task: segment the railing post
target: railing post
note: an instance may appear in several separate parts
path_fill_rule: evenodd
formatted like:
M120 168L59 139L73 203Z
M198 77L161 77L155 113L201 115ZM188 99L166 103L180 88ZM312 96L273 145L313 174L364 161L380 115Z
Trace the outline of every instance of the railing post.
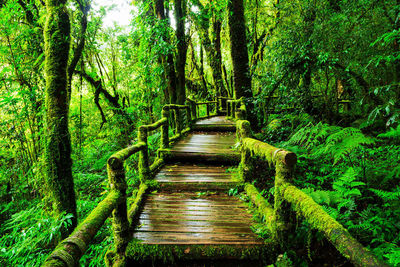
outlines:
M227 111L227 115L228 119L230 116L231 110L230 112L231 106L230 108L230 103L228 100L226 106Z
M206 105L207 117L210 117L210 105L208 102Z
M139 152L139 161L138 163L139 175L141 182L146 182L144 181L148 180L150 174L149 163L148 147L147 138L148 133L146 127L141 126L139 127L138 138L139 142L143 142L145 143L145 147Z
M187 125L187 127L190 127L191 129L192 121L190 109L190 106L187 106L185 109L186 113Z
M161 148L164 149L165 149L169 147L169 119L168 121L169 115L169 109L165 107L162 110L162 118L166 118L167 120L165 124L161 127Z
M249 182L253 176L252 172L254 169L253 163L251 159L251 154L248 149L242 147L241 156L241 161L239 167L239 176L243 178L243 182ZM244 138L251 137L251 133L250 122L245 120L239 120L236 122L237 136L237 140L241 143Z
M191 117L192 121L196 120L197 118L196 105L195 101L189 101L191 112Z
M273 221L275 226L274 233L276 236L277 240L282 241L281 245L282 244L286 243L291 226L290 218L289 214L290 210L290 206L284 199L283 194L284 188L282 188L282 185L287 182L291 182L292 178L292 173L294 165L297 160L296 155L283 150L277 149L273 155L273 160L275 164L275 174L274 207L274 217Z
M175 108L174 110L175 114L175 123L176 125L175 134L181 134L182 130L183 126L182 128L182 119L180 115L180 110L179 108Z
M126 261L125 256L125 251L127 246L130 239L129 232L129 224L127 216L127 198L126 193L127 185L125 177L124 160L116 158L110 158L107 165L109 184L111 191L117 191L120 195L120 200L115 209L113 210L112 215L113 216L112 223L114 242L116 257L113 266L124 266Z
M219 114L220 109L219 108L220 104L219 100L220 102L220 99L217 95L216 100L216 114Z

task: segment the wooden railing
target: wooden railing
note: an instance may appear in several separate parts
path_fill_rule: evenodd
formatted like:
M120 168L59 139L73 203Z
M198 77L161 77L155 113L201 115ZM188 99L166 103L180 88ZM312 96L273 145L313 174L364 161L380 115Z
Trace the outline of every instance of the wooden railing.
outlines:
M325 236L342 255L351 261L355 266L386 266L386 264L378 260L369 250L364 247L355 239L350 234L344 227L327 213L314 200L291 183L293 179L293 169L297 161L296 155L292 152L277 148L265 143L252 138L251 137L250 123L245 120L236 120L237 135L241 145L241 162L239 168L239 174L242 180L247 183L245 189L251 200L255 204L266 219L267 224L279 244L287 244L288 240L288 233L290 229L290 218L289 213L291 209L306 220L310 226L324 234ZM255 158L267 162L269 167L275 170L274 191L274 203L273 207L265 200L254 186L250 183L254 178L256 165L258 164Z
M153 178L158 169L164 164L164 158L157 156L151 165L150 161L148 143L148 136L154 131L160 129L161 131L160 149L170 148L170 144L176 141L186 133L190 131L192 123L198 119L198 106L203 105L209 106L216 103L214 101L197 103L191 99L188 105L174 105L176 104L165 105L162 110L162 118L153 124L140 126L138 130L138 143L117 152L110 157L107 162L107 167L109 187L109 193L85 219L80 223L69 237L61 241L45 261L42 266L77 266L81 257L85 254L86 249L108 217L112 216L112 225L114 241L114 250L108 252L107 258L113 258L113 262L108 265L122 266L125 260L125 250L130 238L130 231L134 228L135 218L139 209L143 196L146 192L148 186L146 182ZM124 164L126 160L136 153L139 153L138 171L141 182L133 204L128 209L127 204L127 185ZM174 135L169 137L169 128L174 125ZM207 117L212 116L211 109L207 108L211 112L207 112Z
M218 110L218 101L212 101L200 102L196 102L188 98L187 100L189 105L190 105L192 112L192 118L199 119L207 118L213 116L217 114ZM200 116L201 111L200 107L205 105L206 109L206 115L204 116Z
M243 97L239 99L235 99L227 100L227 118L232 119L240 119L242 120L246 118L246 113L245 102L244 104L245 99Z

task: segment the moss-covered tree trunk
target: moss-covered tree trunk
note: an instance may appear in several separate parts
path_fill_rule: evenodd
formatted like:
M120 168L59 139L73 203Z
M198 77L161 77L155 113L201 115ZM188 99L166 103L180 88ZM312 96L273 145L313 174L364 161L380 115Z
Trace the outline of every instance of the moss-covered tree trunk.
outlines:
M213 23L212 39L213 39L212 43L215 50L213 54L213 58L210 60L212 69L213 71L213 76L214 84L216 88L217 95L220 96L227 96L228 92L225 87L223 83L222 72L222 64L221 41L221 35L222 23L217 16L218 15L215 15Z
M253 96L251 88L251 79L249 69L249 62L247 46L245 21L243 0L230 0L228 5L229 15L230 40L231 46L231 55L233 66L234 92L237 100L242 97L246 98L245 102L247 115L247 119L251 122L253 128L257 126L257 120L256 115L254 112L254 105L252 99Z
M47 16L44 32L45 46L46 109L46 121L47 125L46 134L47 134L45 151L46 179L49 191L49 197L52 202L54 210L59 214L64 212L73 214L73 228L76 224L77 219L74 186L72 174L71 146L70 135L68 127L69 98L67 89L68 87L68 77L67 73L70 44L70 23L69 16L66 6L66 0L46 0Z
M162 56L162 60L165 70L167 81L167 94L169 94L164 97L172 104L177 102L177 96L176 89L177 83L176 79L175 66L174 60L172 52L169 52L166 56ZM167 22L165 25L169 24L169 20L165 13L164 0L154 0L154 9L157 17L161 22L165 21ZM170 43L170 38L167 31L164 31L165 35L163 37L167 43Z
M176 104L184 104L186 99L186 92L185 87L186 83L185 76L186 56L187 52L187 43L185 33L185 26L186 6L186 2L181 0L174 0L175 17L177 26L176 30L177 46L176 66L177 76L177 84L176 91L177 95Z

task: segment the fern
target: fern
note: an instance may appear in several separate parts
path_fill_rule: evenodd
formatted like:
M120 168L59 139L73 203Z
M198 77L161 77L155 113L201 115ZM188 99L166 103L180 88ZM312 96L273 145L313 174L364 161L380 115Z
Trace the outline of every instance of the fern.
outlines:
M375 143L375 139L365 136L359 129L348 127L341 130L329 136L326 140L325 145L315 148L312 153L313 158L317 158L323 156L328 155L334 159L334 164L338 163L342 159L352 152L353 150L361 148L364 145L371 145Z
M398 125L396 129L392 128L388 131L386 133L380 134L376 137L383 139L387 139L391 140L400 141L400 125Z
M302 189L302 191L310 196L317 204L321 205L325 205L329 206L334 207L338 204L343 201L343 199L339 192L334 191L322 190L316 190L312 188L304 188L306 189Z
M384 191L379 189L368 189L384 201L387 202L389 201L400 200L400 188L397 188L396 190L392 192L388 191Z

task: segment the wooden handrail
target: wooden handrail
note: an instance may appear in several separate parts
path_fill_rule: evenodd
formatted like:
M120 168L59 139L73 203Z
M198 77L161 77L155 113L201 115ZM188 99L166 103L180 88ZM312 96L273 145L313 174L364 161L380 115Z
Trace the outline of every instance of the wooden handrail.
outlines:
M110 191L106 198L100 202L78 226L69 237L60 242L55 249L48 257L45 261L42 266L75 266L79 264L79 260L84 254L88 246L100 228L108 217L112 214L113 220L114 254L115 265L122 264L125 260L125 250L130 238L129 231L131 226L130 221L138 210L142 196L147 189L146 181L164 164L163 158L157 158L151 166L149 164L148 141L148 133L161 128L161 140L160 149L168 148L170 141L175 141L191 129L191 123L197 119L196 114L196 107L200 105L208 105L215 104L216 101L203 102L197 103L195 101L188 99L189 105L168 104L163 107L161 119L149 125L143 125L138 128L138 143L121 150L113 154L107 161L107 166L109 185ZM126 193L127 185L125 177L124 161L136 153L139 153L138 171L141 182L140 189L135 201L129 211L129 221L128 218L127 198ZM168 134L170 125L169 116L170 111L174 112L176 131L176 135L170 138ZM187 114L187 124L185 130L181 124L180 113L183 109Z
M328 214L310 197L292 184L291 184L293 169L297 161L297 156L292 152L277 148L265 143L252 138L251 137L250 123L245 120L238 120L236 123L236 128L238 138L241 144L241 162L239 168L239 174L243 180L248 182L254 179L253 171L255 167L251 157L256 156L260 159L266 161L270 167L275 169L274 209L272 218L269 224L274 237L277 241L283 239L287 231L288 210L283 210L282 203L285 201L291 205L293 210L298 214L302 215L307 222L315 229L323 233L327 238L343 256L350 260L356 266L387 266L355 239L351 235L343 226ZM267 214L271 214L270 210L260 207L267 210Z

